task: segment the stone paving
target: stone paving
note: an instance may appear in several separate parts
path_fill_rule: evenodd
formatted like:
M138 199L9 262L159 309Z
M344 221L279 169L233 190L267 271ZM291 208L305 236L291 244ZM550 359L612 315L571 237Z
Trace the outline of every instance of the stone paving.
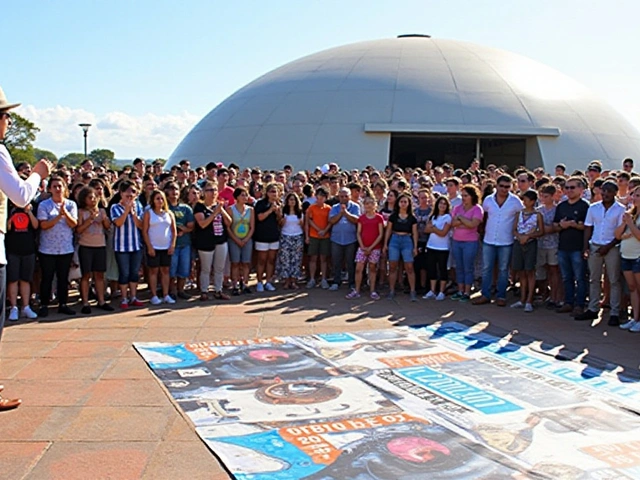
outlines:
M483 322L511 333L515 341L526 336L546 342L550 354L578 357L586 365L598 365L597 358L604 358L621 366L616 371L636 375L640 361L640 334L631 334L606 325L606 318L592 322L579 322L541 308L530 314L492 305L474 306L448 300L409 302L408 296L400 296L394 301L344 300L345 291L328 292L317 289L234 297L229 301L183 301L171 309L161 307L141 308L114 314L98 314L63 318L56 314L40 321L9 323L0 346L0 380L8 397L22 397L23 405L16 410L0 413L0 478L5 479L193 479L228 479L228 475L178 410L131 345L137 341L185 342L392 328L396 325L414 325L453 320Z

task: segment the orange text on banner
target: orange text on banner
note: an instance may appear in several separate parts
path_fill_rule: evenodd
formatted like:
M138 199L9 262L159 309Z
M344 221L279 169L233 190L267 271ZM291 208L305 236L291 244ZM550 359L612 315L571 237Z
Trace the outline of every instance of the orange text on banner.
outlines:
M579 450L606 463L615 468L624 468L638 466L640 465L640 441L632 441L625 443L609 444L584 447Z
M459 362L469 360L466 358L453 352L442 352L440 353L428 354L424 355L404 357L380 358L376 359L392 368L401 368L417 366L435 366L447 363Z

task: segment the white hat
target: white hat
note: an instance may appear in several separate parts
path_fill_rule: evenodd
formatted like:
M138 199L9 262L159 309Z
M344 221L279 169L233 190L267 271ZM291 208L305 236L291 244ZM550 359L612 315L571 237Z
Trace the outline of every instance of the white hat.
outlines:
M328 164L323 164L321 168L322 173L325 174L330 170L330 168Z
M7 110L14 108L15 108L21 105L20 103L10 104L7 100L5 95L4 92L0 86L0 111Z

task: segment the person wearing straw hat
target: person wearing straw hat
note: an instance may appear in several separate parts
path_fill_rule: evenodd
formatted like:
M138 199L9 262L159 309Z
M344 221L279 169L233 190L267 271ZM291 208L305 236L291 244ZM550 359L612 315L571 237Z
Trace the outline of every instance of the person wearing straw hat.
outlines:
M52 167L52 163L46 159L40 160L33 168L29 177L25 180L21 179L13 164L11 157L5 145L0 143L0 308L0 340L5 321L6 285L6 257L4 239L7 222L7 199L19 207L23 207L30 203L38 192L40 182L50 174ZM0 87L0 142L3 142L8 130L12 123L10 111L20 105L19 103L10 103ZM17 407L21 404L21 400L4 398L0 395L0 411L9 410ZM5 388L0 385L0 392Z

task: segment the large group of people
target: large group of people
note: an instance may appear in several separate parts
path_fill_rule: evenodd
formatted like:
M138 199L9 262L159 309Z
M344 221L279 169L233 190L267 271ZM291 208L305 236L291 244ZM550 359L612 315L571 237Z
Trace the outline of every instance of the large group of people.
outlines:
M159 160L149 163L139 158L119 171L86 159L77 167L41 161L33 168L25 162L14 167L6 149L0 145L0 189L11 201L0 212L0 265L6 264L8 319L47 317L53 303L62 315L90 314L93 308L109 311L146 306L137 293L141 277L149 289L150 305L171 304L198 296L200 301L225 301L234 296L304 288L330 290L355 301L366 291L369 299L420 301L454 301L507 306L507 292L512 289L517 298L509 307L529 313L542 306L584 321L598 318L601 309L609 309L608 324L640 333L640 176L633 171L633 159L623 159L620 169L605 169L600 161L591 161L584 170L568 172L562 163L554 171L486 165L475 159L465 167L427 162L416 168L399 167L344 169L334 162L310 171L296 171L289 164L276 171L212 162L194 169L186 159L167 169ZM4 136L11 120L5 97L0 89L0 136ZM75 308L69 303L69 288L78 288L81 305Z

